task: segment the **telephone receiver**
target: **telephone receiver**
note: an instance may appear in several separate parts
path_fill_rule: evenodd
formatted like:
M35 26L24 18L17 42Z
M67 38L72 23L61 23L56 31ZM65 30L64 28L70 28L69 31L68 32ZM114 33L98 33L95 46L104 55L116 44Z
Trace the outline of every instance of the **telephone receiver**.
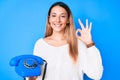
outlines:
M17 74L23 77L27 77L40 76L41 74L41 67L44 63L44 61L46 65L45 66L45 70L46 68L47 62L43 59L40 57L33 55L22 55L14 57L10 60L10 63L9 61L10 66L15 66L15 70Z

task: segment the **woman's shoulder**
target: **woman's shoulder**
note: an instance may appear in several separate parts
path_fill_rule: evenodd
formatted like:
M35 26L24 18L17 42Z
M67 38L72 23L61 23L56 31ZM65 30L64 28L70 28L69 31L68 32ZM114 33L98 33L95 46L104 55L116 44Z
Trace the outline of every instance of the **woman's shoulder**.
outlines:
M51 40L50 37L46 37L43 39L45 42L49 42Z
M46 38L39 38L36 42L35 44L38 45L42 45L46 44L47 41L49 44L50 40L49 37L44 37Z
M43 43L43 38L39 38L36 42L35 44L39 44Z

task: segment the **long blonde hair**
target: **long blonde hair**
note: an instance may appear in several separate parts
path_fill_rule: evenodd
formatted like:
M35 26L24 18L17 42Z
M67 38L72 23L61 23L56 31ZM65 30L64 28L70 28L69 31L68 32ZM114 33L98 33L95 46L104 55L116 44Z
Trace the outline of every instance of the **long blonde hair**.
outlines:
M56 6L58 6L62 7L66 10L68 14L68 18L69 22L66 26L65 30L65 34L67 41L69 45L69 53L72 58L75 62L77 61L78 53L78 44L77 39L75 35L75 31L73 19L71 11L67 5L65 3L61 2L57 2L55 3L51 6L49 10L48 15L46 26L46 30L45 37L51 36L53 31L53 30L50 25L48 19L49 21L50 12L51 14L51 9Z

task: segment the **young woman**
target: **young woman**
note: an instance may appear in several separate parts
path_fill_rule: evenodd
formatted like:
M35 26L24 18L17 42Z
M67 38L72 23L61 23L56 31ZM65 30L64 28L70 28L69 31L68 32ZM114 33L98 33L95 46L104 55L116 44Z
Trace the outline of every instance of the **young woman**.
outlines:
M102 61L101 58L99 50L96 48L92 39L91 32L92 23L91 22L89 26L88 23L88 19L86 19L86 25L85 27L79 18L78 21L82 29L78 29L75 33L74 24L71 11L67 5L65 3L61 2L55 2L50 8L48 13L48 17L46 26L46 30L45 37L38 40L35 45L34 50L34 55L40 56L41 57L46 60L48 64L46 73L45 80L83 80L83 77L84 73L90 78L95 80L99 80L101 78L103 71ZM36 80L42 80L42 75L37 77L36 76ZM82 34L79 37L78 33Z

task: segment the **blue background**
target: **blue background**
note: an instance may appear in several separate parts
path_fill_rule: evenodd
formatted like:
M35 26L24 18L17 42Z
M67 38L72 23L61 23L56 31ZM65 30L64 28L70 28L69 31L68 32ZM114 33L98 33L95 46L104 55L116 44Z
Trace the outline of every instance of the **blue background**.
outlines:
M9 66L9 62L12 57L24 54L32 54L34 46L34 45L37 39L44 36L46 20L47 16L48 10L52 3L53 3L58 0L0 0L0 62L1 60L0 67L0 80L22 80L22 78L15 73L14 67ZM79 17L85 24L85 19L88 18L93 24L92 29L92 33L93 39L97 46L101 52L101 54L103 61L104 71L103 76L101 80L119 80L120 64L119 58L120 54L120 37L120 9L119 0L69 0L64 0L62 1L68 4L68 5L71 9L73 13L76 28L80 27L77 21ZM89 80L86 75L84 80Z

